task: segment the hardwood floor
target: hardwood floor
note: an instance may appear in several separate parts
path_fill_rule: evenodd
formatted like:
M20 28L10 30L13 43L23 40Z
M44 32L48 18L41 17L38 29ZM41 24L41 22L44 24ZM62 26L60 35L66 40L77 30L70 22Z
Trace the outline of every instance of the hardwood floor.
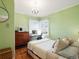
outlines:
M20 48L16 49L16 54L15 58L18 59L34 59L29 55L27 53L27 48L25 47Z

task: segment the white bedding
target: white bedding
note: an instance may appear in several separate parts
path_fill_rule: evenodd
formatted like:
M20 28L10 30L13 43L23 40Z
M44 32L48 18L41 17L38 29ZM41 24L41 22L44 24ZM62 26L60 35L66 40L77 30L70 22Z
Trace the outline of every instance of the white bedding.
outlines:
M52 45L53 45L55 41L47 39L42 39L40 40L30 41L28 44L28 49L32 50L33 52L41 58L44 59L54 59L54 57L57 55L53 53L52 52ZM58 54L56 59L62 59L63 58L64 59L64 58L60 56L59 58L58 58ZM56 55L54 56L52 55Z
M32 51L43 59L46 59L47 50L48 52L50 50L51 52L52 44L53 46L52 40L44 39L40 40L38 40L29 42L28 45L28 49L32 50Z

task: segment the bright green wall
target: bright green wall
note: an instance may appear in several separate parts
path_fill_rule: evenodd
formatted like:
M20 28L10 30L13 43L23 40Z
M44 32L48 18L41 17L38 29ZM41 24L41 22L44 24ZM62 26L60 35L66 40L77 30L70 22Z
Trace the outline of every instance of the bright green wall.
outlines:
M20 13L15 13L15 29L18 27L24 27L22 28L26 31L28 31L28 26L29 28L28 22L29 24L29 20L28 16L25 15Z
M14 2L13 4L14 0L3 0L4 3L9 13L9 18L7 22L1 23L0 24L0 49L7 48L8 47L12 47L13 49L14 45L14 4L13 6ZM0 7L4 7L1 2L1 0L0 1Z
M77 39L78 38L79 26L79 5L72 7L64 10L57 13L55 13L50 16L48 16L49 21L49 25L51 26L49 26L50 36L52 39L56 39L60 37L60 38L67 37L71 37ZM15 28L18 27L22 26L25 27L25 28L27 32L29 27L28 24L29 19L28 16L18 13L15 13Z
M78 38L79 26L79 5L76 6L71 8L69 8L64 10L54 14L53 13L50 17L49 15L50 29L50 37L53 39L55 39L59 37L61 38L66 37L71 37L77 39Z
M0 8L0 16L3 16L1 15L6 16L7 16L7 13L4 9Z

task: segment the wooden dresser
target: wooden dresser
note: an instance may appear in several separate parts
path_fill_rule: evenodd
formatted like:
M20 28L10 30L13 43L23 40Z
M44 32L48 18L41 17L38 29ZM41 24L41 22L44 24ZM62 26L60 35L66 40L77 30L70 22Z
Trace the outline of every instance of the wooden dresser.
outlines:
M27 32L15 32L15 46L18 46L27 44L27 43L29 40L29 33Z

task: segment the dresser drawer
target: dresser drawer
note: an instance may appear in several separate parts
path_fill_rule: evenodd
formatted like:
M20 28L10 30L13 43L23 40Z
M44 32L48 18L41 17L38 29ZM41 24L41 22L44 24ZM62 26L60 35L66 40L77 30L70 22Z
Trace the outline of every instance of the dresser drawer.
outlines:
M29 33L27 32L15 32L15 45L17 46L25 44L29 41Z

